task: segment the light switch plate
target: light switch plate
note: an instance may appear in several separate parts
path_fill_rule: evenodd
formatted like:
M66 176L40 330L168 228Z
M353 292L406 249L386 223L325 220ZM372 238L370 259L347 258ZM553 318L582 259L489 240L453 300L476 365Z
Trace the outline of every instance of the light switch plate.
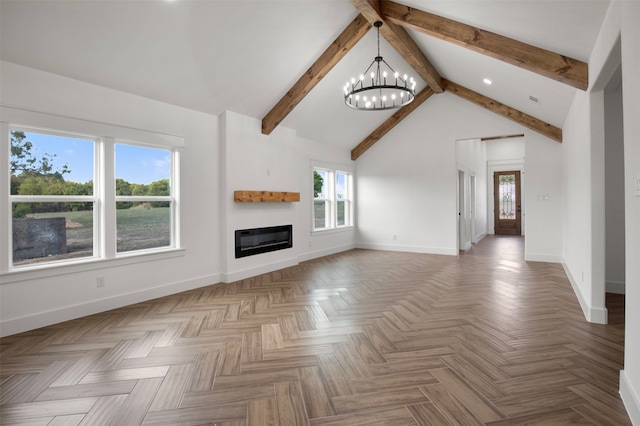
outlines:
M640 197L640 176L638 176L637 175L635 184L636 189L635 194L637 197Z

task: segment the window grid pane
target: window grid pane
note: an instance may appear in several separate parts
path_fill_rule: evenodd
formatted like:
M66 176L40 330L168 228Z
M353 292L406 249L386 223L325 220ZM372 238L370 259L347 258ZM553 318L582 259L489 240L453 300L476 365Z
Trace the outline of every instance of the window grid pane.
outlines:
M336 172L336 186L335 190L337 199L344 199L348 198L347 175L344 173Z
M343 200L338 200L337 203L337 214L336 225L339 226L344 226L348 225L347 220L347 202Z
M171 151L166 149L154 148L125 144L115 144L115 178L116 207L117 253L152 249L173 246L171 237L173 225L172 214L173 207L171 173ZM129 196L133 200L126 200Z
M11 195L93 195L94 159L94 141L66 135L17 130L13 129L11 133L10 171L11 177Z
M63 202L57 203L47 202L45 203L12 203L13 218L12 223L12 253L13 265L16 266L93 256L94 237L93 232L93 202L75 202L67 203Z
M328 171L319 169L315 169L314 172L314 198L319 199L328 199Z
M118 202L116 205L117 251L120 252L167 247L171 245L171 202L162 202L146 203L136 202L132 203L126 202Z
M328 213L329 209L329 202L325 200L314 200L314 229L325 229L329 227L328 220L330 216Z

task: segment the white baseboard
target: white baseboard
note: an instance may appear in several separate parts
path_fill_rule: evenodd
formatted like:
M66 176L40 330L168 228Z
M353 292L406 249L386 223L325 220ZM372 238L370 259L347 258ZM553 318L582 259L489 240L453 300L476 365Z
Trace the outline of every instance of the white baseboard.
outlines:
M431 254L456 255L459 253L455 248L451 249L445 248L440 248L417 246L412 246L389 244L363 243L356 243L357 248L385 251L392 251L407 252Z
M632 386L628 379L627 375L625 374L625 370L620 371L620 387L619 392L624 405L631 421L632 425L640 425L640 395Z
M608 318L608 311L606 307L600 308L594 308L589 304L584 296L580 287L565 262L563 260L562 265L564 270L571 284L587 321L599 324L607 324Z
M621 294L625 294L626 290L625 282L611 281L607 281L605 284L606 292L608 293Z
M216 274L193 279L186 281L178 282L97 300L75 305L67 306L53 310L7 320L0 322L0 337L3 337L46 326L102 312L145 301L202 287L220 282L220 275Z

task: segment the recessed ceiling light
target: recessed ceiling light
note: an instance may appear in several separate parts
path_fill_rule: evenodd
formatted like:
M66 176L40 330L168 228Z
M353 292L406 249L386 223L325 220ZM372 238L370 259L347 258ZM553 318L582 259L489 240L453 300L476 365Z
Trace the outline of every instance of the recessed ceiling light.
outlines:
M492 84L492 80L491 80L488 78L484 78L483 81L485 84L490 85Z

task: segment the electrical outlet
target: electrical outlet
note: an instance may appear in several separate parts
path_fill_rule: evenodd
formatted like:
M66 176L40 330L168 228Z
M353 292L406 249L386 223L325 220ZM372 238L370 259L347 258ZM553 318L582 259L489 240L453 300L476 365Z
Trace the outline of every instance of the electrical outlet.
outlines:
M393 240L396 240L397 238L397 236L395 235L393 235Z
M105 281L104 277L97 277L96 280L96 284L98 288L106 286L105 285Z

